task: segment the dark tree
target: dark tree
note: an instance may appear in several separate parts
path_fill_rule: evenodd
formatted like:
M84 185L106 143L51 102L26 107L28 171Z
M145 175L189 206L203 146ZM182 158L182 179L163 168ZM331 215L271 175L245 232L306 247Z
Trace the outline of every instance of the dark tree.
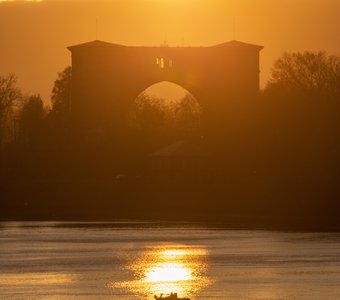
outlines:
M195 98L192 95L188 94L178 101L171 101L155 97L143 93L137 98L134 115L135 121L140 128L150 128L159 129L163 127L171 128L191 124L199 124L201 109Z
M52 114L61 115L68 115L71 110L71 95L72 73L72 68L68 65L63 71L58 73L58 77L55 82L53 87L51 99L52 103Z
M326 206L338 207L339 191L338 184L340 176L339 162L340 140L340 58L321 52L307 52L284 53L275 63L271 71L271 77L265 90L261 110L261 123L257 136L263 140L262 148L259 152L263 154L258 170L262 167L268 178L275 180L272 186L276 185L275 192L280 189L290 190L292 198L301 193L301 203L312 211L321 214L322 209L327 210ZM325 206L323 201L329 201Z
M6 133L6 129L8 128L9 124L9 117L15 107L21 99L21 93L19 89L16 84L16 78L13 74L6 76L0 76L0 148L2 147Z
M168 112L168 108L164 104L164 100L150 96L144 93L142 93L136 100L135 106L135 110L133 112L132 123L140 129L150 131L157 130L161 128L165 125Z
M308 51L301 53L302 52L284 53L275 63L271 71L271 78L270 78L266 88L267 91L275 91L286 94L289 93L300 94L308 97L327 98L338 98L340 95L340 60L337 56L328 55L324 52L313 52Z
M45 114L44 105L40 95L32 95L26 99L21 110L20 119L20 135L21 139L25 144L30 145L37 145L38 141L42 136L43 125L43 121Z
M65 145L68 143L67 140L69 138L71 118L71 95L72 73L72 68L69 66L64 69L63 71L58 73L58 76L54 83L54 85L51 96L52 108L47 118L47 122L49 129L49 133L51 142L60 145Z
M175 105L174 109L175 113L175 118L179 125L192 124L198 125L200 117L201 112L201 108L197 101L196 100L192 95L188 93L176 104Z

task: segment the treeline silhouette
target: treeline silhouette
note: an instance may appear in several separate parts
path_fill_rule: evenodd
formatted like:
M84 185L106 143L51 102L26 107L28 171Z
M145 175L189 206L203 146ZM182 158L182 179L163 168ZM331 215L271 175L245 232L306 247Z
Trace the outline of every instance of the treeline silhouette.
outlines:
M18 89L14 75L0 77L0 106L1 204L0 219L106 219L131 218L178 219L221 222L234 226L272 226L321 229L340 229L338 215L340 207L340 58L321 52L283 53L275 63L265 89L251 99L225 99L227 108L217 123L213 126L204 119L204 112L189 94L177 104L165 105L161 100L142 94L137 100L128 120L126 130L118 137L94 128L86 137L74 128L72 116L72 68L68 67L58 75L51 96L52 107L47 109L39 95L26 96Z

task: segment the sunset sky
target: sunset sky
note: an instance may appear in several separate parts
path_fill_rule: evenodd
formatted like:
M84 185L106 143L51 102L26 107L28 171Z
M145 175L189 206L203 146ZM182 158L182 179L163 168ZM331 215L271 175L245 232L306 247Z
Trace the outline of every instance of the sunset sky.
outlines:
M96 39L96 18L98 21L98 39L126 45L159 45L165 42L170 46L209 46L234 39L265 46L261 54L261 85L264 86L274 60L280 56L283 51L312 50L324 50L332 54L340 55L340 0L159 0L55 1L0 1L0 38L1 42L0 53L0 75L15 73L18 77L20 86L28 93L40 93L48 103L53 83L59 70L70 64L70 54L66 47L72 45Z

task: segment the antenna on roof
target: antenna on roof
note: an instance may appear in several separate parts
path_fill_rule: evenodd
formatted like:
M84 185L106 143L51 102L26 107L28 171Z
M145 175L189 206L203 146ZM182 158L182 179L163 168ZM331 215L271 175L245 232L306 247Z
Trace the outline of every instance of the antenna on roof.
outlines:
M96 40L98 40L98 18L96 18Z
M235 15L233 18L233 40L236 40L236 26Z
M167 38L167 34L166 32L164 36L164 40L162 46L163 47L168 47Z

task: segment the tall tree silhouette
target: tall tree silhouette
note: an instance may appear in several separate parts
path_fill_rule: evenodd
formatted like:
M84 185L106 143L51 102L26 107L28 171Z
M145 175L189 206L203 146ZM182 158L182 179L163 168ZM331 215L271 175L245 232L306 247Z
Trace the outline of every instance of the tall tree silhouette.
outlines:
M271 75L266 88L267 91L274 91L286 94L289 93L294 93L309 97L326 98L338 98L340 94L340 60L337 56L328 55L324 52L314 52L307 51L303 52L295 52L291 53L285 52L275 63L271 71Z
M198 125L201 111L201 107L200 106L196 100L192 95L188 93L176 104L174 109L175 111L176 116L175 117L180 125L187 124L192 124L194 123Z
M25 101L21 110L20 119L20 136L25 145L34 146L38 144L38 140L42 137L43 123L44 113L45 115L44 105L40 95L32 95Z
M58 77L55 82L54 85L51 98L52 102L52 114L61 115L69 115L71 108L71 94L72 72L72 68L68 65L63 71L58 73Z
M49 131L52 138L53 142L59 145L64 145L68 143L66 141L69 136L70 131L71 113L71 95L72 73L72 68L69 66L62 71L58 73L58 76L54 83L54 85L51 96L52 108L48 116L47 121L49 125Z
M164 105L164 99L162 99L155 97L143 93L136 98L135 109L133 116L133 121L137 127L143 130L149 131L158 130L164 126L166 122L166 118L169 113L169 109L168 106Z
M17 82L16 77L12 74L6 76L0 76L0 150L4 142L6 128L8 125L8 119L15 106L16 106L21 98L21 92L17 86Z

